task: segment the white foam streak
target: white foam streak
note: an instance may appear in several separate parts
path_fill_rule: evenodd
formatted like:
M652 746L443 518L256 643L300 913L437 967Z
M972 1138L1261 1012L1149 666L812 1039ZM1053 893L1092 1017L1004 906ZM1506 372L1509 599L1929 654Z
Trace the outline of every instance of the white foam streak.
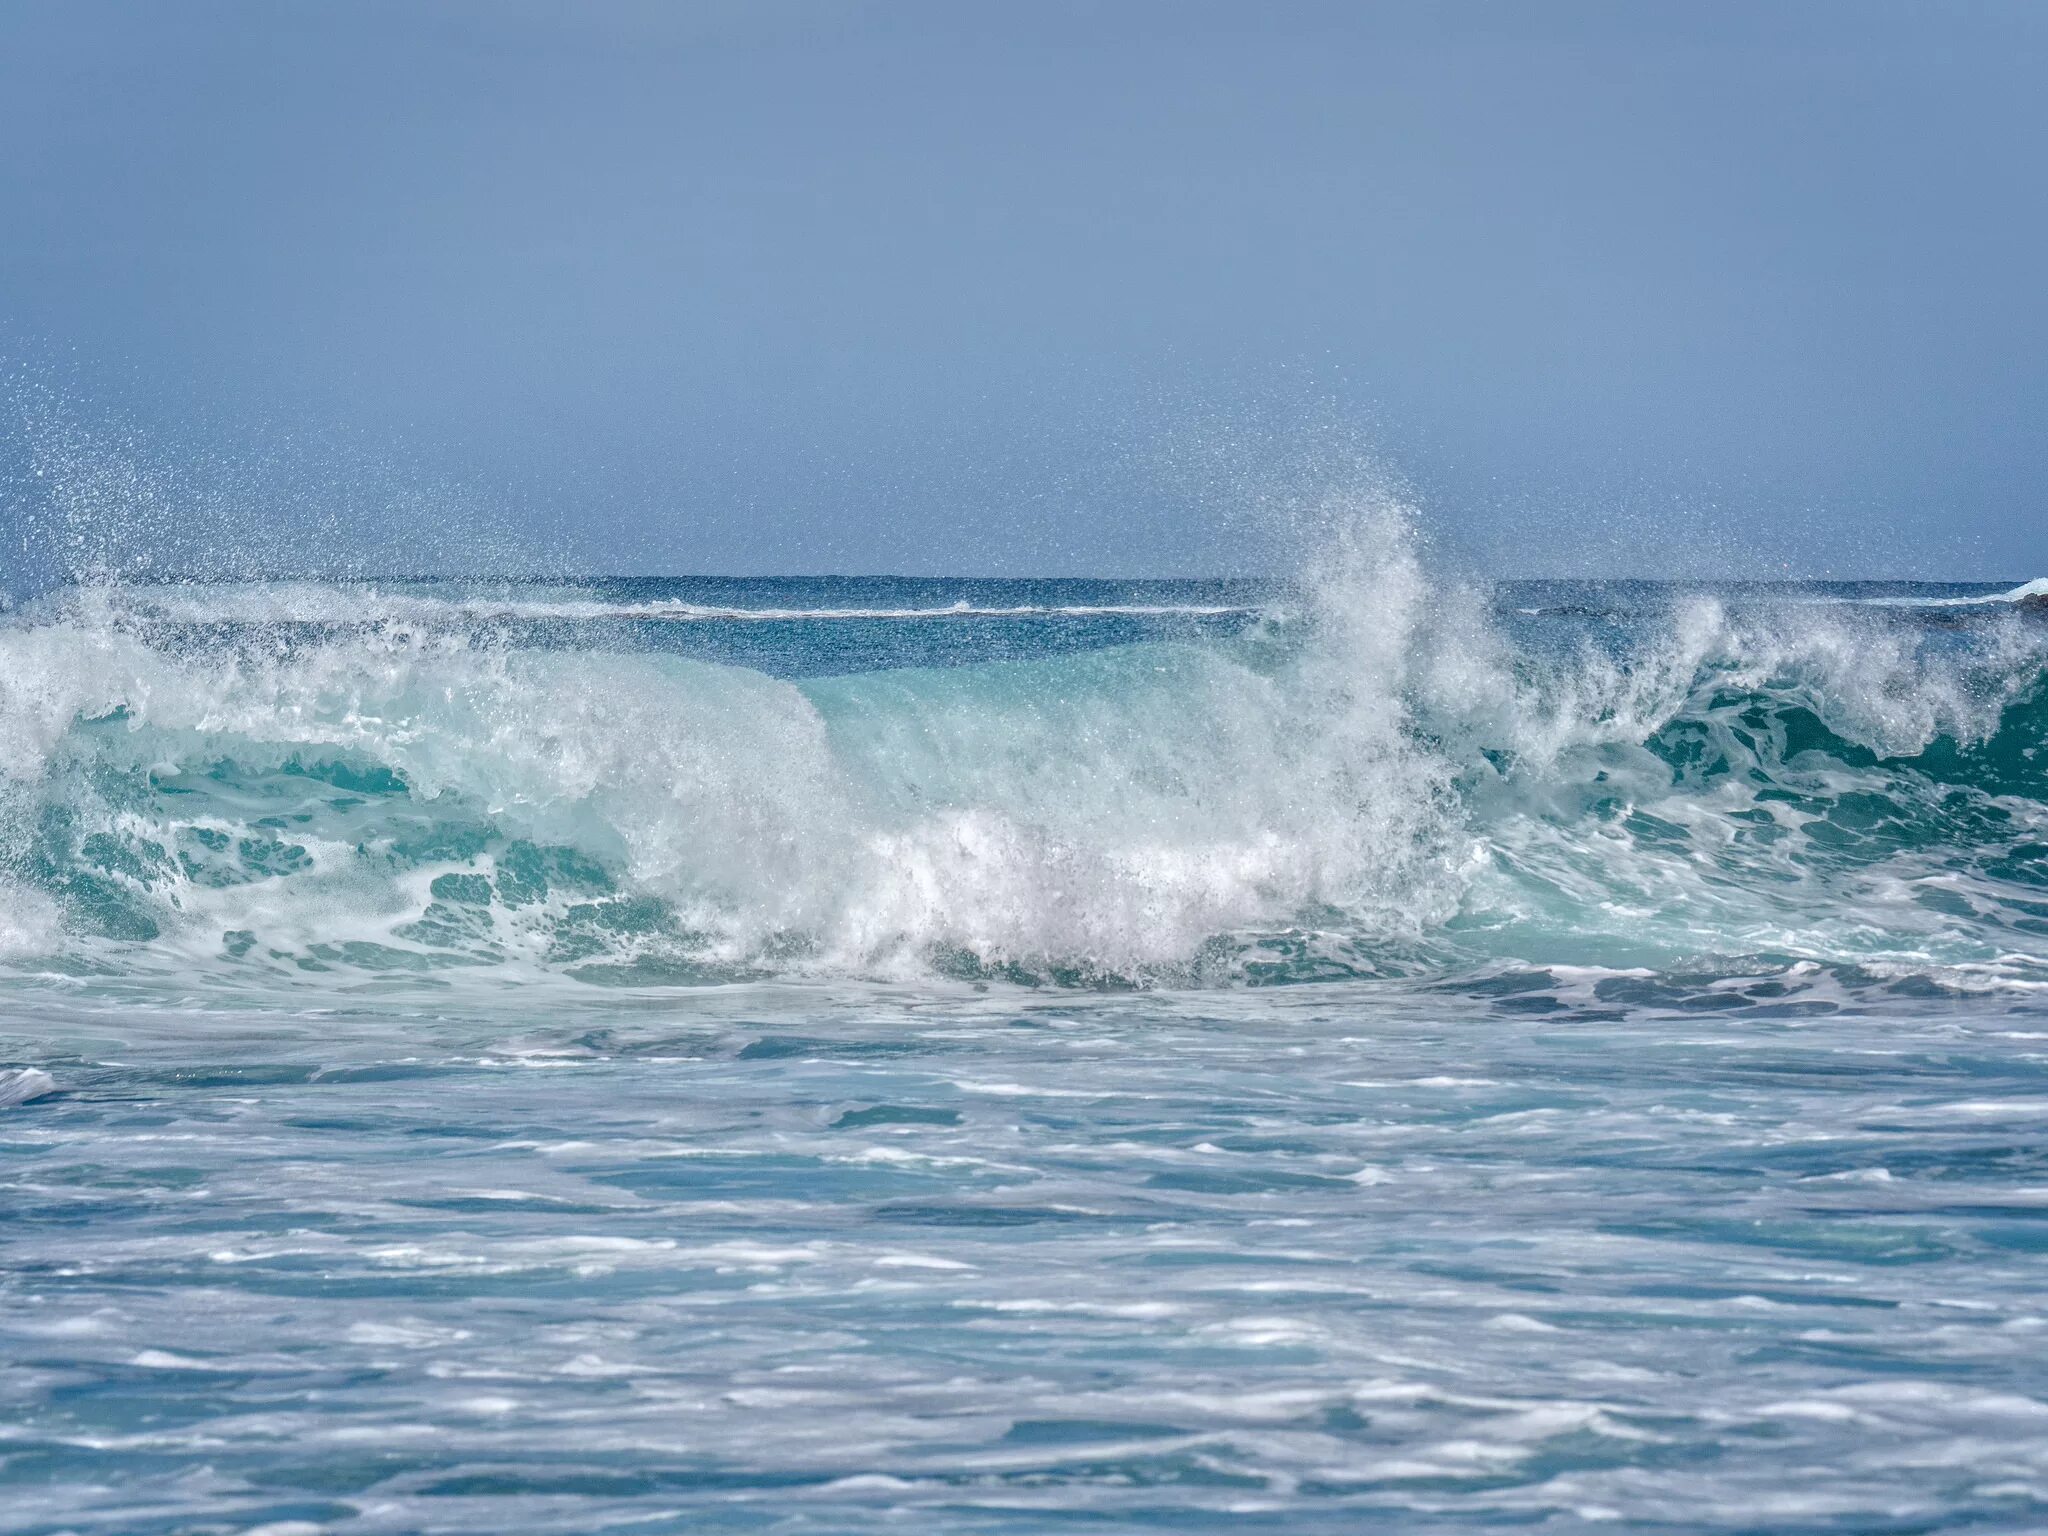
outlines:
M43 602L43 609L60 613L74 610L113 612L130 619L200 625L406 625L441 628L520 622L639 622L693 624L758 623L930 622L970 620L1129 618L1146 619L1251 617L1263 610L1249 604L1112 602L1057 604L979 604L963 599L941 606L861 605L792 606L703 603L674 598L614 602L587 596L499 598L455 593L443 595L377 585L285 582L260 584L193 584L71 589Z

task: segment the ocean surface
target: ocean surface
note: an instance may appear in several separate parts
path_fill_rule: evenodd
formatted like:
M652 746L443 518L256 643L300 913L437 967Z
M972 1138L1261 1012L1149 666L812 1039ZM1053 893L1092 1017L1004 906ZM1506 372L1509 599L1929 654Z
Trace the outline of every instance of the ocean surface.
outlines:
M1280 1531L2034 1532L2048 1527L2048 620L2000 585L1457 583L1432 577L1397 528L1359 529L1290 581L674 580L103 585L56 590L0 614L0 1521L10 1534Z

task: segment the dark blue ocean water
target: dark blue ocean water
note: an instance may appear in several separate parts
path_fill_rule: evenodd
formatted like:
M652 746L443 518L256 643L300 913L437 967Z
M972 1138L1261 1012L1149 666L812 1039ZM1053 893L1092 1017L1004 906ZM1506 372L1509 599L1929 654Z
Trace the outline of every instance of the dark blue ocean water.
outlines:
M2048 623L1996 586L1443 583L1382 529L1288 582L711 581L268 583L65 590L0 617L0 1530L46 1533L1252 1530L2034 1531L2048 1523Z

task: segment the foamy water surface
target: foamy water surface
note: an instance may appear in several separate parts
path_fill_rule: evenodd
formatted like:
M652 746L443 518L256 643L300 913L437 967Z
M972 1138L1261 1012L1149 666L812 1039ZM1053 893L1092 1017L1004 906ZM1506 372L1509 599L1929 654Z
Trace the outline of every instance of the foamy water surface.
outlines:
M2002 585L1689 589L1549 582L1466 590L1431 579L1393 523L1365 528L1291 583L271 584L82 589L43 596L0 620L0 1527L25 1532L1358 1530L2035 1531L2048 1519L2048 1151L2048 626Z

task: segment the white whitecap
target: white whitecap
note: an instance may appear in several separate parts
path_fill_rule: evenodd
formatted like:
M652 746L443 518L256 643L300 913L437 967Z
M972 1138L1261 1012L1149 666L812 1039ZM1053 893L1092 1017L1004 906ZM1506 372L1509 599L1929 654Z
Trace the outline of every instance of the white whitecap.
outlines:
M56 1092L55 1080L48 1073L35 1068L0 1071L0 1108L16 1106Z

